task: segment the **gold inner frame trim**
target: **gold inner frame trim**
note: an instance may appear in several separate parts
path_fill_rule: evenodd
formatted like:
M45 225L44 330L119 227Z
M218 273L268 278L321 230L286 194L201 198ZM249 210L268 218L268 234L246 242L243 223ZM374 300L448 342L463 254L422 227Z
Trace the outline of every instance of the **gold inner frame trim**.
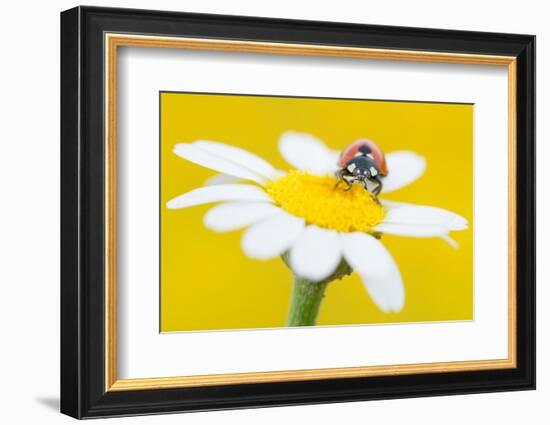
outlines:
M104 377L105 391L125 391L259 383L400 375L505 369L516 368L516 142L516 58L512 56L502 56L471 54L349 47L209 39L168 37L106 33L104 38L105 52L105 173L105 373ZM117 50L119 46L261 53L271 54L317 56L400 61L503 66L508 68L508 226L509 231L508 268L508 358L501 359L354 367L201 375L135 379L117 379L116 329L116 148Z

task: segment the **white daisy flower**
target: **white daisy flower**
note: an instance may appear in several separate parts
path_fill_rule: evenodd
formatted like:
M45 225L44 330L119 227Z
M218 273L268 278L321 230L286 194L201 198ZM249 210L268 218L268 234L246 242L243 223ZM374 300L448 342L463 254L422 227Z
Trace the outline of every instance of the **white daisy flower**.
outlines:
M206 186L191 191L169 201L166 206L171 209L185 208L208 203L220 203L209 210L203 219L206 227L219 233L246 228L241 243L244 253L251 258L264 260L283 255L296 276L314 282L320 282L332 277L341 264L347 264L360 275L367 291L380 309L386 312L398 312L404 307L405 292L400 271L394 259L379 238L383 233L408 237L440 237L454 246L455 242L449 237L449 232L467 229L467 220L452 212L440 208L377 199L359 185L353 185L349 192L335 187L338 153L330 149L318 139L306 133L287 132L280 138L279 149L282 155L294 168L286 172L278 170L261 158L243 149L213 141L199 141L177 144L173 150L179 157L221 173L210 180ZM401 188L415 181L425 172L426 160L412 151L397 151L386 154L388 176L382 177L383 187L381 195Z

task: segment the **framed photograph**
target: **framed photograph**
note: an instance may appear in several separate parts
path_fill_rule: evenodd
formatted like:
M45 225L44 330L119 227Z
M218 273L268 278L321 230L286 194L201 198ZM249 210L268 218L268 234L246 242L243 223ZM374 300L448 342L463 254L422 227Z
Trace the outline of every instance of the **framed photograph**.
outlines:
M61 191L62 195L61 362L61 412L79 418L532 389L535 385L535 36L119 9L79 7L61 13Z

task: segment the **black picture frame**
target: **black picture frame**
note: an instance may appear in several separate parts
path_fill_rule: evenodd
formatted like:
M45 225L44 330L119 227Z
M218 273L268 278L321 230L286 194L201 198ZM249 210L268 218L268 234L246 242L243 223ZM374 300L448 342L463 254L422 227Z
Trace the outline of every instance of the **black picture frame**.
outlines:
M76 418L82 418L304 404L535 389L535 37L530 35L504 34L275 19L89 7L77 7L61 13L61 412ZM104 259L104 178L105 172L104 153L104 36L106 32L130 33L287 43L302 43L322 45L513 56L517 58L517 182L517 255L516 259L517 293L517 367L511 369L287 382L110 392L105 392Z

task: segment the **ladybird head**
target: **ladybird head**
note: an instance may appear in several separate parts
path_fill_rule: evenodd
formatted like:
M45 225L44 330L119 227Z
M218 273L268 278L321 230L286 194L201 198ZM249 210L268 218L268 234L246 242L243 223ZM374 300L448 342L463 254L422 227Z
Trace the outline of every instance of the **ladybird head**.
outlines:
M378 167L376 163L373 159L368 156L364 155L359 155L350 160L346 165L346 170L354 176L361 180L365 179L369 179L374 177L380 174Z

